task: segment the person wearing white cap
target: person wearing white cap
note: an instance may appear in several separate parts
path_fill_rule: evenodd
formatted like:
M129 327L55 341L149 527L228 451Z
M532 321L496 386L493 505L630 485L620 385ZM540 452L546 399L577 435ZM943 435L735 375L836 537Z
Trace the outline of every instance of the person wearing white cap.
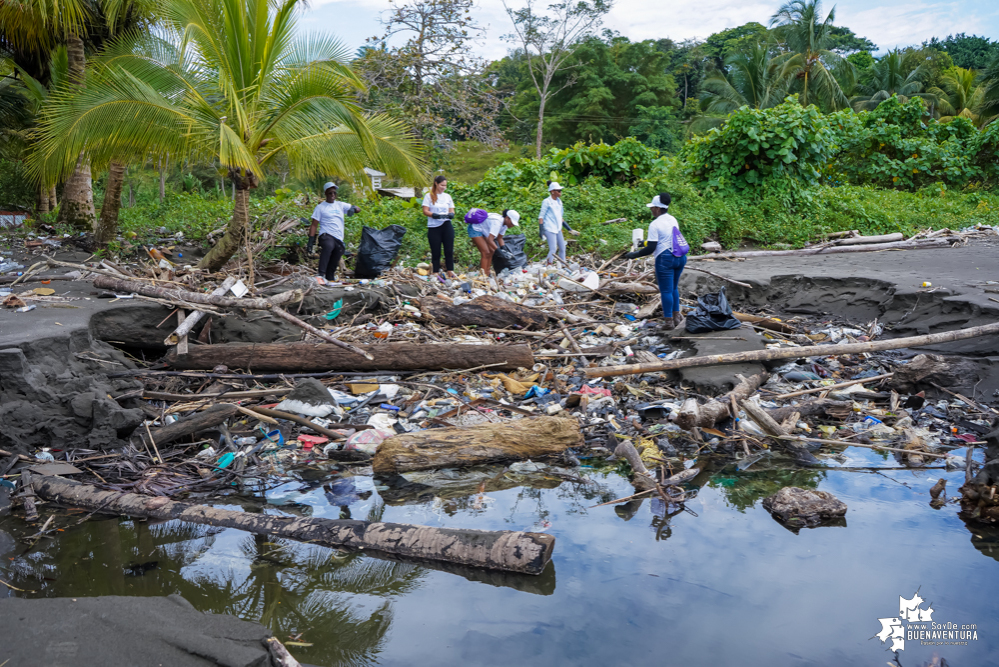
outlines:
M680 231L677 220L666 212L672 200L670 194L664 192L655 196L647 207L651 209L654 219L649 228L647 240L642 248L624 256L630 260L649 255L654 255L655 274L661 297L663 313L665 320L664 329L678 328L683 322L678 290L679 280L686 263L686 256L689 251L689 246Z
M551 181L547 183L550 196L543 201L539 215L539 222L543 236L548 241L549 251L546 260L546 264L551 264L557 251L559 258L564 262L566 261L565 242L562 231L563 227L575 236L579 233L574 230L563 220L563 204L561 200L562 186L557 182Z
M307 250L311 255L316 244L318 231L318 242L321 250L318 271L315 281L321 285L334 281L336 272L345 250L344 238L345 230L345 218L353 215L359 211L358 207L336 200L338 187L334 182L327 182L324 186L325 201L319 203L312 212Z
M483 230L488 250L488 257L480 247L481 263L484 275L488 276L492 258L498 249L504 246L504 235L511 226L519 226L520 213L512 209L506 209L501 214L489 213L483 226Z

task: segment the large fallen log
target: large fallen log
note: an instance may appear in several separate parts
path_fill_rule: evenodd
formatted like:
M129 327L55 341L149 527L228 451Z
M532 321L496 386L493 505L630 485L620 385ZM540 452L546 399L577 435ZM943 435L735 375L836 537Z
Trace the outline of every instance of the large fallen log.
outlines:
M905 236L901 233L892 233L890 234L871 236L858 236L840 239L834 242L835 246L857 245L887 243L903 241Z
M583 444L583 438L577 420L555 417L532 417L501 423L482 424L466 428L452 428L432 429L390 437L379 445L372 462L374 473L388 475L417 470L466 466L487 463L535 458L558 454L569 448Z
M360 347L377 355L377 360L372 361L331 346L302 343L236 344L203 345L191 347L187 355L179 355L172 349L165 359L172 367L180 369L214 369L217 365L261 371L303 372L318 371L383 371L465 369L498 364L494 369L514 370L533 367L534 360L530 345L492 345L426 344L403 342L394 342Z
M173 423L149 431L152 437L152 441L158 446L201 431L214 428L236 414L237 406L230 404L217 404L195 414L178 420ZM138 432L147 446L152 444L149 440L149 435L140 428ZM192 399L197 400L196 395L191 395Z
M505 300L495 296L485 295L457 306L437 297L424 297L420 302L421 311L443 325L456 327L477 326L488 328L510 328L515 326L525 328L545 326L548 318L543 312Z
M698 404L696 399L689 398L682 404L675 421L677 425L686 430L696 427L710 428L730 414L730 407L732 400L741 401L752 395L770 377L766 372L746 378L742 378L732 391L720 397L713 399L702 405Z
M602 377L671 370L684 368L750 362L855 354L944 343L990 335L999 334L999 322L975 327L928 335L890 339L871 342L770 349L726 354L689 357L660 362L588 368L582 370L587 377Z
M205 314L203 311L194 311L186 316L184 319L172 333L165 338L164 344L168 346L175 345L184 337L190 333ZM225 295L236 282L236 278L230 276L217 288L211 294L215 296L220 296Z
M233 528L257 534L269 535L355 550L372 550L401 557L439 561L528 574L539 574L550 560L555 540L552 535L515 531L487 531L439 528L406 524L278 516L238 511L172 501L164 497L152 497L114 491L104 491L92 486L70 482L61 478L36 476L31 483L35 493L45 499L65 505L110 513Z
M870 252L895 249L922 249L939 248L949 246L950 242L945 239L931 239L916 241L903 241L891 243L884 243L841 246L828 246L788 250L766 251L744 251L716 254L690 255L688 261L711 259L726 259L787 256L805 256L823 254L834 254L856 252Z

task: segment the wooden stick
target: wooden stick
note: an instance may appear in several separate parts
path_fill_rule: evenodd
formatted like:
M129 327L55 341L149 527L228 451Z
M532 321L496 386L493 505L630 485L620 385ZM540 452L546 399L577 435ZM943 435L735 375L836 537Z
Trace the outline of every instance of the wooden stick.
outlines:
M785 440L805 440L825 444L873 449L878 449L906 454L917 454L923 456L928 456L938 458L946 458L947 454L940 454L916 450L909 450L876 445L870 445L848 441L823 439L804 436L796 436L787 435L783 436L776 436L780 439Z
M253 411L269 417L291 421L301 424L310 428L315 431L333 439L341 440L345 439L345 436L332 430L320 426L306 418L290 413L268 408L254 407Z
M188 335L186 333L178 338L176 353L179 355L186 355L189 351ZM178 309L177 311L178 329L182 328L185 324L186 316L183 309Z
M859 384L867 383L892 377L894 372L865 378L853 380L806 390L802 390L776 396L775 399L784 399L812 393L816 393L833 390Z
M46 263L44 262L36 262L29 267L29 269L11 283L12 287L19 282L23 282L27 280L30 275L35 272L37 268Z
M999 334L999 323L985 325L935 334L869 342L762 350L716 355L698 356L651 363L588 368L582 370L587 377L603 377L716 365L748 362L845 355L930 345Z
M684 266L685 270L690 270L704 273L710 275L719 279L748 289L752 289L752 285L747 283L741 282L710 271L695 267L689 266Z
M223 397L227 399L261 398L268 396L282 396L291 392L294 388L283 388L240 391L236 391L221 393L187 394L151 391L142 391L142 398L154 400L177 401L199 400L211 398L218 398Z
M265 298L237 298L207 294L181 289L154 286L131 279L122 279L101 274L94 279L94 286L119 292L132 292L149 296L176 300L193 304L212 305L225 308L238 308L254 310L268 310L285 303L299 301L303 298L303 290L293 290Z
M608 505L612 504L616 504L628 501L651 493L657 490L653 489L649 489L644 491L639 492L626 497L620 498L611 501L588 507L590 508L594 508Z
M269 309L272 313L285 320L326 341L353 353L362 356L370 361L375 359L373 355L353 345L337 339L325 332L303 321L277 306L274 306Z
M236 407L239 412L253 418L257 419L262 422L273 425L277 425L279 424L277 420L256 411L236 405Z
M165 338L164 344L169 346L178 344L179 339L188 335L190 332L205 314L203 311L196 310L186 317L172 333ZM217 288L211 292L212 295L217 296L225 295L228 291L236 282L236 278L230 276Z
M152 435L148 422L144 422L145 427L149 438L149 442L152 446L156 454L156 462L162 463L163 461L158 450L155 440Z
M883 243L902 241L905 236L901 233L893 233L889 234L872 236L858 236L840 239L834 243L838 246Z
M999 412L992 408L980 405L959 393L954 392L935 383L930 382L934 387L955 397L978 411L986 414L991 411L992 413L999 414Z

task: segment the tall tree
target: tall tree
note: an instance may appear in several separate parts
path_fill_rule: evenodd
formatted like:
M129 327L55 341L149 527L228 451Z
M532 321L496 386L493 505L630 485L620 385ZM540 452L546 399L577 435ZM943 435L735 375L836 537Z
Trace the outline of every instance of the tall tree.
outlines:
M770 21L776 37L786 52L777 58L781 65L781 76L794 80L790 92L798 92L801 105L818 104L832 110L847 108L849 103L834 73L835 68L852 67L844 58L832 50L835 43L833 32L835 16L835 7L823 19L821 15L821 0L792 0L779 8Z
M362 83L349 66L349 52L333 37L318 35L296 36L296 0L173 0L164 6L163 22L170 34L177 36L170 54L161 58L149 56L141 77L125 68L107 67L87 88L73 94L55 93L43 114L36 170L44 177L70 169L82 151L96 164L105 165L125 154L141 151L204 161L217 160L235 186L233 215L224 235L199 264L200 268L217 271L242 247L249 228L249 194L269 167L285 157L297 177L324 175L358 176L366 165L416 181L424 175L419 146L406 127L386 117L364 115L355 100Z
M789 78L781 76L781 65L773 56L772 45L768 43L757 43L741 51L736 52L726 57L724 70L713 70L702 83L701 107L705 112L726 114L743 106L761 109L770 108L782 102L786 94Z
M975 112L980 118L982 125L994 122L999 116L999 54L997 54L981 74L981 98L975 108Z
M553 88L553 80L558 73L571 66L574 47L582 40L596 31L611 8L613 0L565 0L548 5L548 13L541 13L535 6L535 0L527 0L527 5L519 9L513 9L503 0L504 6L514 26L514 33L505 37L507 41L517 44L523 51L527 60L527 68L539 99L538 118L536 134L536 157L541 158L542 150L544 117L547 103L552 96L574 81L571 77L561 88Z
M750 22L743 25L721 31L710 35L700 47L703 55L716 70L724 70L726 60L730 55L747 50L759 43L767 41L768 31L766 27L756 22Z
M974 35L969 36L964 33L950 35L943 39L935 38L923 43L923 47L930 47L946 53L951 57L954 65L965 69L978 70L986 68L992 59L999 54L999 41L993 41L987 38Z
M498 140L497 118L500 103L484 78L485 60L475 55L475 40L483 35L483 30L476 17L474 0L390 0L391 9L382 21L385 29L381 36L369 40L369 44L360 51L354 65L369 84L364 99L369 108L404 114L427 138L436 142L445 141L453 137L470 138L492 144Z
M853 108L858 111L875 109L882 102L896 95L904 104L910 97L917 96L932 103L937 99L932 93L923 93L923 84L921 79L925 70L920 66L905 75L903 62L904 54L897 49L887 53L870 68L871 83L857 83L857 90L862 94L852 99Z
M974 71L958 67L950 68L943 76L941 87L930 88L926 91L935 96L937 105L944 121L956 117L965 117L980 127L982 119L974 111L981 104L984 88L977 85L977 76Z

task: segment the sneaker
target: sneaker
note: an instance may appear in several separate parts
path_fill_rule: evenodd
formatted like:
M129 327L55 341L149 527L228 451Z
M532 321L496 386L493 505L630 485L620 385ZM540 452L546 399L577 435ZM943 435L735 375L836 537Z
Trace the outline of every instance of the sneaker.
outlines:
M314 280L316 284L321 286L325 286L327 283L326 279L322 276L315 276Z

